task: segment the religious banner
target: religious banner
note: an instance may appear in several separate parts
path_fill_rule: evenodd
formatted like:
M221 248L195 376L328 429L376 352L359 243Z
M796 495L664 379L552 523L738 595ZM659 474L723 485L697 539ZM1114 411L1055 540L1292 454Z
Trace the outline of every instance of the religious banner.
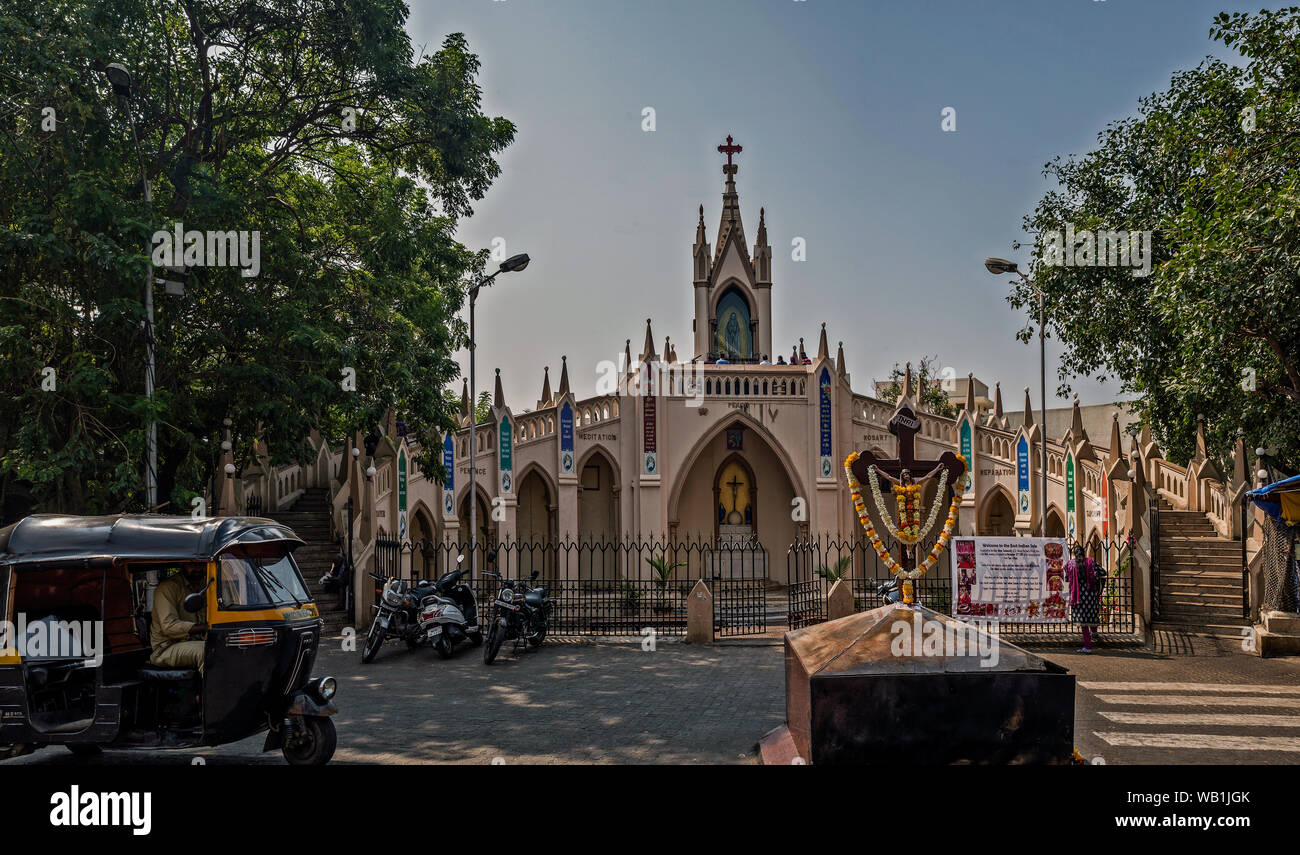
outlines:
M560 419L560 469L561 473L569 474L573 473L575 464L574 455L574 433L573 412L569 403L565 402L561 408Z
M652 394L644 399L643 423L644 471L646 475L657 475L656 397Z
M1029 446L1027 438L1022 435L1017 445L1018 514L1025 515L1030 513L1030 475Z
M820 466L822 478L831 478L833 473L832 462L831 385L829 371L824 367L819 380L820 400L820 448L821 462Z
M969 464L973 460L972 451L972 428L969 419L963 419L960 431L960 451L968 464L967 472L964 478L962 494L970 494L973 489L973 480L970 473Z
M403 541L407 538L408 528L407 505L407 460L404 446L399 451L397 464L398 508L398 540Z
M954 539L952 553L952 590L956 593L953 612L957 616L1022 623L1067 622L1069 594L1065 579L1066 541L1062 538L964 537Z
M450 431L445 437L443 445L443 465L446 471L446 479L443 485L443 505L445 515L450 516L454 515L454 444L452 435Z
M512 428L508 418L502 418L499 429L499 448L500 492L509 493L512 489Z
M1067 452L1065 473L1066 481L1067 536L1070 541L1076 541L1077 522L1075 480L1075 463L1071 452Z

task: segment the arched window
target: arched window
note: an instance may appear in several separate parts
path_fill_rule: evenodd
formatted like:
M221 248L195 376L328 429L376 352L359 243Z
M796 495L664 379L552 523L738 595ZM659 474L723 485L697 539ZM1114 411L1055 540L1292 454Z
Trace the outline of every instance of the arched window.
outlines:
M731 359L750 359L753 355L753 347L750 322L751 315L749 305L738 289L733 286L726 291L718 302L715 316L716 320L716 332L713 350L720 357Z

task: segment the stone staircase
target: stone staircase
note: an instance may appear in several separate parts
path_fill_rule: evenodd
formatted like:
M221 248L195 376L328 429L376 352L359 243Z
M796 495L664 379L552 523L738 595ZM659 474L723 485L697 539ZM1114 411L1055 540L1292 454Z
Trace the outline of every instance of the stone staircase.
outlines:
M1162 498L1159 519L1159 568L1160 618L1152 623L1152 629L1241 640L1249 621L1243 617L1241 542L1221 538L1203 512L1175 510Z
M345 613L336 609L338 593L325 591L318 581L329 569L338 546L331 540L331 513L327 488L308 488L289 508L264 514L265 516L290 527L305 543L293 554L321 614L324 624L322 634L327 638L339 636L347 622Z

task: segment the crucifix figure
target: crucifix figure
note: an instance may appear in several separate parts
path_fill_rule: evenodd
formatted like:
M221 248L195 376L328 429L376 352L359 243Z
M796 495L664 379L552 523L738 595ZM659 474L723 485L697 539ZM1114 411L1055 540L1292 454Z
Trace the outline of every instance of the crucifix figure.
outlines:
M718 146L716 150L727 155L727 163L723 168L724 173L730 175L735 173L736 167L732 160L733 155L739 153L743 150L742 146L734 144L732 136L728 135L726 144Z
M744 519L740 514L740 510L738 506L738 491L740 486L744 486L745 482L740 481L737 475L733 474L733 478L724 485L731 487L733 495L733 500L732 513L737 515L742 521ZM733 524L729 514L726 522Z
M870 470L873 465L883 487L893 484L907 485L935 478L945 469L949 472L949 489L957 488L966 468L952 451L945 452L936 460L918 460L915 455L915 435L919 432L921 423L905 397L889 421L887 430L897 438L898 457L894 459L878 458L869 451L862 451L851 465L851 470L859 483L867 486L872 475ZM915 566L914 550L899 542L899 562L905 570L910 572ZM888 513L888 508L878 508L879 513ZM936 497L936 501L947 501L948 497Z

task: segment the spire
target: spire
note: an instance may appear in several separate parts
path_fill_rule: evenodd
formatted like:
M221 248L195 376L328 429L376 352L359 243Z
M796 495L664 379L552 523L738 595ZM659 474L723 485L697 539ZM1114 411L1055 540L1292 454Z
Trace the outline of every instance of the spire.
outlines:
M842 340L838 344L836 360L837 373L842 377L846 375L846 368Z
M1109 460L1113 462L1121 459L1123 455L1117 413L1112 413L1112 424L1108 454Z
M989 426L1005 427L1005 420L1003 404L1000 386L1000 381L995 381L995 392L994 407L988 422Z
M463 389L461 399L461 415L463 424L468 424L470 419L470 397L468 387L468 379L463 377Z
M540 410L548 406L553 402L553 398L549 378L549 365L544 368L544 380L540 399L538 400L536 408Z
M1250 486L1246 468L1246 452L1244 442L1245 433L1243 429L1238 428L1233 454L1233 476L1231 484L1234 489L1238 489L1244 486Z
M975 398L973 386L973 372L968 373L967 386L964 407L967 414L973 418L976 413Z
M1195 452L1192 463L1203 463L1208 459L1207 446L1205 432L1206 419L1204 415L1197 415L1196 445Z
M728 136L726 144L718 146L718 151L726 155L729 162L722 167L726 178L714 263L720 261L728 242L733 238L737 241L739 251L748 266L749 261L739 209L739 205L735 182L735 175L739 166L732 162L733 155L742 151L742 146L733 144L732 137Z
M771 266L772 250L768 243L768 239L765 221L765 210L760 207L760 221L756 241L753 252L753 262L756 286L771 286Z
M500 370L498 367L495 371L494 407L500 408L504 408L505 404L500 375Z
M663 353L664 355L664 360L670 363L673 361L671 357L671 348L670 337L666 336L665 339L665 345Z
M630 374L636 372L636 367L632 362L630 352L630 338L625 340L625 370Z
M651 319L647 318L646 324L647 324L643 351L640 355L639 360L645 362L652 362L657 361L657 355L654 348L653 337L651 326Z
M817 360L820 360L829 358L828 345L826 331L826 325L824 321L821 327L818 350Z
M567 356L562 355L562 362L561 377L559 387L558 397L562 397L570 393L569 377L567 367Z
M1029 387L1025 387L1024 419L1023 424L1026 430L1034 426L1034 422L1033 418Z
M699 207L699 218L697 226L697 231L692 253L694 261L694 280L697 284L708 282L711 276L712 268L711 250L707 238L704 221L704 211L702 203Z
M800 363L806 362L807 358L804 346L804 338L800 336L798 350L798 355Z
M909 361L905 367L905 371L903 384L900 399L912 400L915 394L913 384L911 365Z
M1083 426L1079 402L1077 393L1073 399L1071 419L1070 438L1072 443L1077 443L1087 438L1085 430Z

